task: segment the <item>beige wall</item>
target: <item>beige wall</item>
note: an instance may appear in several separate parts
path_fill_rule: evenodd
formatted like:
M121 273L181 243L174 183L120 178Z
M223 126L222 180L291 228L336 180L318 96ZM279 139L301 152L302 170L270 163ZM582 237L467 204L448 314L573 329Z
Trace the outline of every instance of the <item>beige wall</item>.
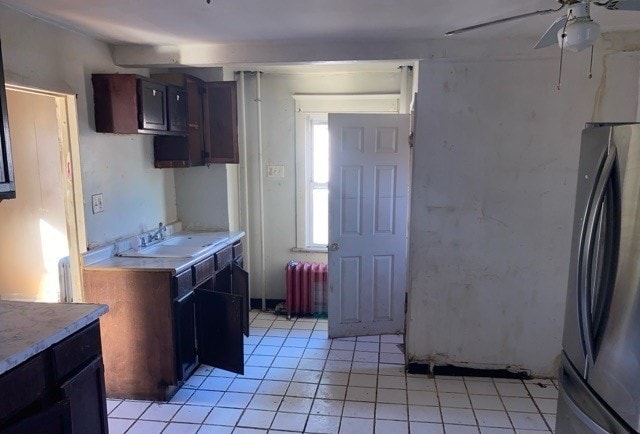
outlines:
M57 301L59 297L57 263L62 257L69 256L64 201L64 184L61 166L55 98L16 91L7 91L7 100L17 191L17 199L4 201L0 206L0 250L3 254L0 263L0 294L3 299L15 299Z
M34 19L4 6L0 6L0 34L6 79L8 83L77 95L80 145L87 238L89 247L98 245L156 227L159 221L170 222L177 219L174 175L172 169L159 170L153 167L152 137L144 135L125 135L99 134L95 132L93 113L92 73L128 72L147 74L146 70L125 70L114 65L108 45L77 33ZM105 212L93 215L91 209L91 194L103 193Z

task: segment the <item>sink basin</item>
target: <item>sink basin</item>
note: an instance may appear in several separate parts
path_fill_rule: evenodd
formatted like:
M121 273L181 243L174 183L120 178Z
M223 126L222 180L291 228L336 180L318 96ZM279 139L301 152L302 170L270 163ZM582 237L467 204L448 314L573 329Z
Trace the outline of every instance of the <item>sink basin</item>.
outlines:
M191 235L181 235L175 236L166 240L161 243L161 245L168 246L177 246L200 247L208 247L216 244L221 242L226 239L226 236L206 234L193 234Z
M121 253L120 256L127 257L141 257L164 258L186 258L193 257L198 255L208 248L188 246L175 246L160 244L144 248L137 251L131 250Z
M119 256L126 257L172 258L188 258L197 256L213 246L225 241L227 237L223 235L207 234L186 234L172 237L160 243L137 250L131 250L120 253Z

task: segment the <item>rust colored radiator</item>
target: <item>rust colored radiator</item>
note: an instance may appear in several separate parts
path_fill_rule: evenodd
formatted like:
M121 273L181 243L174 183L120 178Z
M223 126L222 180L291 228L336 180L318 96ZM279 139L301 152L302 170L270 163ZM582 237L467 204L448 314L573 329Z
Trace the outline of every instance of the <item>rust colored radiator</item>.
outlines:
M286 296L285 305L289 318L291 315L306 314L312 314L319 315L327 313L328 291L327 264L317 263L304 263L292 261L286 265Z

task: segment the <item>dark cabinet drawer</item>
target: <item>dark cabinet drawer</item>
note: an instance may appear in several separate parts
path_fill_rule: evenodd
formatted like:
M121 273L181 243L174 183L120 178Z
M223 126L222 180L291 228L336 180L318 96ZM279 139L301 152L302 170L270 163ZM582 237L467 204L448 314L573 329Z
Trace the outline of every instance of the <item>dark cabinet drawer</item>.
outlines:
M174 281L174 291L173 298L180 298L184 295L191 291L193 286L193 280L191 268L175 276Z
M35 403L44 399L46 394L45 361L44 355L42 353L14 368L10 371L0 376L0 426L5 421L11 418L15 413L24 409Z
M233 259L235 261L243 255L243 245L241 241L236 241L238 242L234 243L232 247Z
M212 256L198 263L193 266L193 286L196 287L200 286L201 284L210 279L214 275L215 271L215 266L214 257Z
M219 271L228 266L232 261L233 255L233 251L232 246L228 246L215 254L216 266L216 271Z
M101 353L101 346L99 324L96 322L81 331L64 340L52 348L54 369L55 376L57 381L63 379L87 363Z

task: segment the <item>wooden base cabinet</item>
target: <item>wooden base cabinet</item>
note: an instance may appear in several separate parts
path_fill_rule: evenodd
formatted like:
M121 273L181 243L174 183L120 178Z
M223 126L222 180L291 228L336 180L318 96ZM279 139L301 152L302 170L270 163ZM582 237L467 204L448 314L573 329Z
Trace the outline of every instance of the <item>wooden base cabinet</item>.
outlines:
M105 376L107 396L115 398L158 400L168 400L201 363L244 375L244 346L243 333L248 336L248 274L243 270L238 271L238 277L226 283L218 278L219 273L232 273L231 254L226 262L218 265L217 252L176 275L167 270L105 269L84 269L85 300L109 305L109 312L102 317L102 339L104 343Z
M0 400L0 434L84 434L88 433L108 434L108 427L103 364L102 362L99 324L96 322L0 376L0 389L2 393Z

